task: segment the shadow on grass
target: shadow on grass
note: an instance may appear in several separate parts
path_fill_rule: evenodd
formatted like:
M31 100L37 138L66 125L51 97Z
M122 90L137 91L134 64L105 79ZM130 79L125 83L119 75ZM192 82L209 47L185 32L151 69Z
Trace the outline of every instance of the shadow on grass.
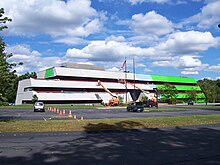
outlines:
M19 119L19 117L5 116L0 116L0 122L14 122L14 121Z
M92 132L109 131L121 130L134 129L139 127L140 128L142 127L143 129L143 125L141 123L132 121L130 120L125 120L127 121L122 121L114 124L100 123L96 124L92 124L90 123L84 127L86 132L90 133Z

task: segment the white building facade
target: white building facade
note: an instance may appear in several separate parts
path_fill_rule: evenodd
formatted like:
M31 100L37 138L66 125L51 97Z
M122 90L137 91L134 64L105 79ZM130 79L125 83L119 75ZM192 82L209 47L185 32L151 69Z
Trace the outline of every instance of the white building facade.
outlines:
M140 95L141 91L134 87L132 84L135 84L137 87L149 92L148 97L154 96L156 86L153 82L152 77L149 75L135 74L131 73L106 71L101 67L85 65L73 64L67 64L61 67L52 67L38 73L36 79L31 78L20 81L18 85L16 100L16 105L18 105L32 102L33 95L37 96L39 101L52 104L63 104L86 103L106 103L113 97L100 86L97 86L97 82L101 81L104 86L116 96L121 98L123 102L130 102L134 100L137 100ZM125 84L119 82L119 80L125 80L131 83L129 84L125 83Z

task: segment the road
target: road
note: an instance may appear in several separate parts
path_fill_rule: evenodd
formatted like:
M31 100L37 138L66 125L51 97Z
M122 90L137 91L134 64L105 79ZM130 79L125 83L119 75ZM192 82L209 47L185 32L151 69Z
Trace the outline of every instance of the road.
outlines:
M147 164L154 165L173 165L212 164L220 165L220 124L214 125L193 126L185 127L175 127L155 129L146 129L122 131L100 132L99 133L83 132L38 133L0 133L0 155L1 165L15 164L20 165L50 164L65 165L73 164L94 165L114 165L143 165Z
M189 107L185 108L187 109L177 110L173 110L171 109L178 107L176 106L172 106L171 105L170 110L163 111L163 112L154 110L154 112L150 111L150 112L145 111L141 113L133 112L128 112L127 113L126 108L118 108L120 107L112 108L90 109L71 109L65 110L66 112L66 118L61 118L56 116L60 116L59 114L46 110L46 112L33 112L33 109L0 109L0 120L18 119L21 120L42 120L50 118L53 120L68 119L67 117L70 110L71 110L72 115L76 115L79 119L82 115L85 119L95 119L116 118L130 118L151 117L158 117L179 116L198 115L219 114L220 114L220 105L219 108L211 109L208 105L206 109L193 108Z

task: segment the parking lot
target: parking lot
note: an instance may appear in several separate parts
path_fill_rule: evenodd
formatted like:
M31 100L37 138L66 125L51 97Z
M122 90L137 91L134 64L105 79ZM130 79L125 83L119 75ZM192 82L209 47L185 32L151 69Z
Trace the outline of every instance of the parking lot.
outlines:
M44 120L48 119L57 120L71 120L68 117L70 110L73 117L79 118L83 117L85 119L95 119L116 118L138 118L145 117L143 118L150 117L158 117L179 116L198 115L219 114L220 114L220 106L217 107L213 109L208 106L204 109L197 108L193 107L193 109L191 106L184 108L180 108L180 110L176 110L177 106L171 106L167 108L170 110L160 110L164 108L165 107L160 107L158 110L154 108L154 111L145 111L140 113L136 112L127 112L125 107L107 107L90 109L60 109L58 110L63 112L65 110L65 116L63 113L62 115L47 109L45 112L34 112L33 108L25 109L8 109L0 108L0 120L7 120L11 119L24 120Z
M15 164L21 165L28 164L116 164L220 164L219 147L220 124L210 124L212 125L190 126L184 126L160 128L155 128L132 130L117 131L97 132L25 132L18 132L0 133L0 157L2 165ZM13 119L22 120L46 120L50 118L52 120L73 120L68 118L68 114L71 110L72 116L76 115L77 118L84 117L84 119L124 118L131 118L177 116L220 114L220 106L213 108L209 107L201 109L196 107L181 107L179 111L177 106L171 106L166 110L162 107L153 111L145 111L140 113L136 112L127 112L126 108L112 107L114 108L105 107L97 109L66 109L66 114L64 116L47 109L45 112L34 112L34 108L24 109L0 109L0 120L9 120ZM160 159L157 158L159 154Z

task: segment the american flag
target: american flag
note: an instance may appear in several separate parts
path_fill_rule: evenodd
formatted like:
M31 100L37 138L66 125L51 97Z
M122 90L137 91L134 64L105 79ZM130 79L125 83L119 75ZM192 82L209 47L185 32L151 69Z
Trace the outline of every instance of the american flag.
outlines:
M120 71L124 68L126 64L126 59L120 68L119 71Z

